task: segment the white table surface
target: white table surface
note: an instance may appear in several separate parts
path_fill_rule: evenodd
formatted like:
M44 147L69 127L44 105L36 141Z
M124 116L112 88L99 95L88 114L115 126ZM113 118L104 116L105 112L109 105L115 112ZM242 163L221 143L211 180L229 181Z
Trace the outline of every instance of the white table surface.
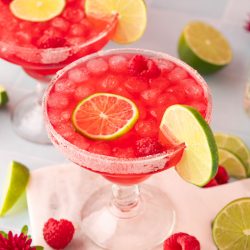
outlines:
M151 0L150 3L148 26L146 33L141 40L130 46L162 51L172 55L177 56L176 47L179 36L184 25L191 20L203 20L208 22L219 28L229 40L234 52L234 58L232 63L227 67L218 73L205 78L211 89L213 97L213 117L212 126L214 130L232 133L241 136L250 146L250 118L244 113L243 106L243 97L246 80L247 70L247 48L249 51L250 35L243 30L244 18L250 10L250 0L221 0L216 2L212 1L202 0L177 1L173 0ZM7 160L20 160L24 159L32 169L48 164L66 162L65 158L51 146L37 145L26 141L18 137L12 130L10 120L10 111L15 102L34 89L35 84L32 79L25 75L20 68L4 61L0 61L0 84L3 84L7 89L11 98L8 109L0 109L0 170L6 169ZM23 221L27 219L27 213L19 221L14 218L10 218L6 220L0 220L0 226L15 226L19 227ZM0 171L0 183L4 179L5 171ZM111 43L105 48L114 48L119 46Z

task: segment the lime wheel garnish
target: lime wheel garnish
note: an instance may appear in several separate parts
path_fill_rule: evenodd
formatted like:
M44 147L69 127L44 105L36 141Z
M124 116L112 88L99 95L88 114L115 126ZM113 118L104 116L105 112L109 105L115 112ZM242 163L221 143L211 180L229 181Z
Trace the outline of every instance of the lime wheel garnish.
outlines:
M74 111L72 115L72 121L75 128L78 132L87 137L91 139L100 140L112 140L117 138L123 135L129 131L134 125L139 117L139 113L136 105L132 101L125 97L113 94L107 93L96 93L82 100L77 106Z
M118 21L115 33L114 34L112 40L118 43L124 44L133 42L138 40L143 34L146 28L147 22L147 12L145 2L142 0L125 1L109 0L85 0L85 11L88 16L94 16L100 19L104 18L111 15L118 15Z
M47 21L61 14L64 9L66 4L66 0L13 0L10 5L11 12L18 18L28 21L39 22Z
M181 105L173 105L166 109L160 125L161 138L160 139L163 144L169 144L169 142L173 142L173 144L181 143L185 143L185 149L181 159L176 165L176 169L179 175L186 181L199 186L203 186L209 182L216 174L218 167L218 153L217 148L213 134L209 126L199 112L192 107ZM166 143L163 142L165 135Z

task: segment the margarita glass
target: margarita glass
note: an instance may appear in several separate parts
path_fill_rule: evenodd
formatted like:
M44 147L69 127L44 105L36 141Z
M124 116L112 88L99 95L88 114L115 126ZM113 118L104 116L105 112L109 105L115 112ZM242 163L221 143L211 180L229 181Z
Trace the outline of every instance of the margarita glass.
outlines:
M211 110L211 96L206 83L196 71L181 61L166 54L152 51L136 49L117 49L93 54L85 57L69 65L58 73L45 93L44 104L45 120L49 136L54 145L69 159L76 164L89 170L100 174L113 183L111 192L110 185L103 187L89 198L88 202L84 204L81 213L83 232L99 246L109 249L151 249L161 243L173 230L175 223L175 213L172 205L166 194L155 187L144 185L139 188L138 184L142 182L153 174L167 169L176 165L181 158L184 148L182 144L171 144L167 147L161 148L157 143L160 122L165 109L169 106L178 103L190 105L198 109L206 120L210 122ZM77 132L72 123L72 114L80 100L99 92L118 94L131 100L137 105L139 112L139 118L132 129L117 139L106 141L89 139ZM162 72L150 80L143 78L131 76L128 70L128 65L134 57L138 55L154 61ZM86 75L78 82L74 82L74 76L79 70ZM72 87L62 89L61 85L66 83Z
M28 75L37 80L36 92L29 95L17 103L12 113L12 123L15 130L22 137L33 142L40 143L50 143L45 130L41 104L44 91L52 77L57 71L73 61L79 58L99 50L105 46L111 38L116 25L116 16L100 19L90 18L85 16L84 9L84 0L78 0L73 1L67 0L66 7L60 15L45 22L32 22L19 19L14 16L9 7L8 1L4 1L0 0L0 58L21 66Z

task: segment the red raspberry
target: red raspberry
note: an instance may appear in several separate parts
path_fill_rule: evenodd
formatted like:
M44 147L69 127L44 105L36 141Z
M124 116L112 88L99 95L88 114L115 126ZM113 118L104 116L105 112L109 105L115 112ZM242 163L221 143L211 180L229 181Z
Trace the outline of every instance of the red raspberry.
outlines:
M137 157L141 157L155 154L159 153L163 151L163 147L162 146L157 140L150 137L145 137L136 141L136 151L135 153Z
M206 188L211 187L218 186L218 184L216 180L217 179L212 178L214 179L209 180L211 181L207 183L204 187Z
M52 218L45 223L43 230L43 235L45 240L49 246L55 249L64 249L71 241L73 237L75 230L73 225L70 221L63 219L59 221L56 220Z
M41 39L38 43L38 48L43 49L53 48L57 48L67 46L67 42L65 38L59 37L48 37L44 39Z
M170 237L164 242L164 250L200 250L200 244L198 240L193 236L189 235L185 233L177 233L175 234L174 234Z
M249 17L249 21L248 19L244 27L246 31L250 32L250 15Z
M130 74L136 76L140 74L147 66L147 60L144 56L140 55L135 55L134 58L133 56L129 62L129 70Z
M141 76L149 79L156 78L161 74L161 72L157 65L156 64L152 59L148 59L147 62L147 68L143 71L141 72Z
M218 184L223 184L228 183L229 177L228 173L224 167L223 166L219 166L218 169L218 171L215 177L216 180Z
M136 55L130 60L129 65L129 71L131 75L136 76L142 77L148 79L157 78L160 74L161 72L159 68L156 64L152 59L148 59L141 55Z

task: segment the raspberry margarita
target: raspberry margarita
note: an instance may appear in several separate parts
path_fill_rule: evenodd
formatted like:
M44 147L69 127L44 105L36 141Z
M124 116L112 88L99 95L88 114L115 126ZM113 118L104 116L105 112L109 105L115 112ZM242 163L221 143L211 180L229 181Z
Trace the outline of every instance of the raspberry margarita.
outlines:
M110 39L114 33L117 23L117 16L108 15L102 18L103 19L86 16L84 6L85 0L57 0L53 1L41 0L28 1L22 0L0 0L0 57L10 62L20 65L24 70L28 74L39 81L37 85L36 92L31 94L20 101L16 106L12 114L12 121L13 127L18 134L24 138L33 142L40 143L50 143L44 127L42 113L41 101L46 85L54 74L59 70L71 62L81 57L100 50ZM40 20L41 15L45 15L45 20ZM61 8L58 13L57 8L60 4ZM34 18L36 13L38 19ZM53 15L53 10L57 11Z
M114 30L115 24L114 18L104 19L94 19L86 16L84 10L84 0L67 0L66 5L61 14L47 21L41 22L33 22L20 19L14 16L10 8L10 3L13 1L0 0L0 56L4 59L22 66L32 76L38 79L44 79L43 76L54 74L59 69L80 57L97 51L103 47L110 39Z
M192 106L199 110L202 115L208 120L210 116L210 109L209 96L207 90L204 86L203 81L195 75L193 71L184 67L180 62L170 57L157 57L138 55L133 53L119 52L108 53L104 55L96 55L87 59L82 59L68 69L61 73L50 89L46 105L49 121L56 133L68 142L80 149L88 151L92 153L125 159L143 157L162 153L169 149L164 147L158 142L159 132L159 126L163 114L167 107L174 104L184 104ZM116 139L112 140L93 140L79 133L72 121L72 114L79 102L96 93L110 93L125 97L132 101L137 107L139 111L139 118L130 130ZM147 177L149 173L137 173L134 175L126 171L122 174L118 171L115 175L111 175L101 168L94 169L90 166L86 165L87 168L103 173L105 177L113 181L125 184L132 184L143 180ZM173 166L177 159L177 155L173 155L172 161L168 161L165 168ZM98 118L93 116L85 126L90 126L94 124ZM115 111L122 118L119 108ZM110 105L108 105L106 111L111 110Z
M183 146L174 143L170 140L159 143L159 134L161 119L166 108L177 103L190 105L198 109L206 120L210 121L211 107L210 95L205 82L195 71L185 64L178 60L165 54L135 49L113 50L105 52L99 52L76 61L58 73L46 93L44 101L45 117L48 132L51 140L70 160L79 165L102 175L113 183L111 196L110 186L103 187L92 195L82 209L82 231L97 244L108 249L152 249L163 241L172 232L175 222L175 213L171 202L162 191L154 187L142 185L141 191L136 184L140 183L151 175L175 165L180 161L183 151Z

